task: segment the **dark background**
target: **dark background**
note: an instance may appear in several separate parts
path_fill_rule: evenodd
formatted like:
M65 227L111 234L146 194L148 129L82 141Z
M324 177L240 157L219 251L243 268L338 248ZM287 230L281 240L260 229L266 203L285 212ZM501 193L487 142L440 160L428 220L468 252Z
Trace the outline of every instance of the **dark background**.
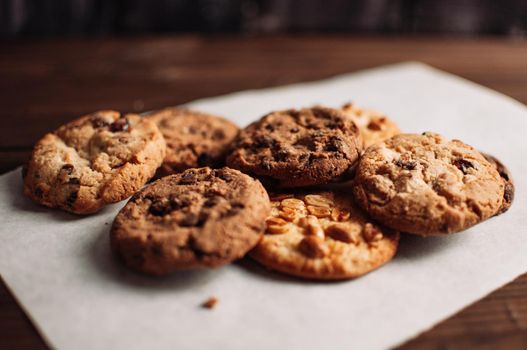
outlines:
M313 32L392 33L398 34L419 33L434 33L460 36L493 35L527 37L527 0L367 0L154 0L0 0L0 37L5 38L124 35L176 32L229 33L251 34Z

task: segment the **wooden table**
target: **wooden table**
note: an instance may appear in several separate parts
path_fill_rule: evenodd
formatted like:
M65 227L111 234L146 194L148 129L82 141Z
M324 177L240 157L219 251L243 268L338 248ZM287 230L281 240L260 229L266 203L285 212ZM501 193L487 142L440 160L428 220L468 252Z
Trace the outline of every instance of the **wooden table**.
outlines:
M1 43L0 48L0 86L2 105L0 112L2 122L0 142L0 173L18 167L27 158L34 142L44 133L77 116L100 109L109 108L125 111L143 111L181 103L198 98L247 89L254 89L325 78L334 75L406 60L417 60L485 85L527 104L527 41L488 39L479 40L412 37L407 38L328 36L300 36L251 38L179 36L173 37L40 41L17 43ZM400 349L455 349L482 348L527 349L527 278L526 274L404 345ZM45 348L45 344L3 284L0 289L0 347L7 349L32 349Z

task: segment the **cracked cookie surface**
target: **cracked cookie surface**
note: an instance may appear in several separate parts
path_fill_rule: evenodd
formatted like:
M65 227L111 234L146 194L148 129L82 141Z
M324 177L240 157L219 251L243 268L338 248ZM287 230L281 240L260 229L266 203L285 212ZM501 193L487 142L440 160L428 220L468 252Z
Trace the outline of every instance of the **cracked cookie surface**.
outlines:
M250 252L250 256L266 267L294 276L320 280L336 280L358 277L379 267L390 260L395 254L398 246L399 234L393 230L382 227L371 222L364 213L355 206L348 195L331 191L300 193L271 196L272 209L271 214L266 221L266 232L257 246Z
M179 269L220 266L242 257L258 242L265 228L265 219L270 211L270 203L267 193L260 182L236 170L227 168L215 169L202 168L188 170L182 173L164 177L154 182L132 197L116 217L111 230L111 245L113 250L125 264L135 270L154 275L165 274Z
M166 140L167 146L167 153L162 165L159 170L162 176L180 172L190 168L207 166L214 167L223 165L229 147L239 131L238 126L228 120L221 117L184 108L173 107L150 113L146 118L155 122Z
M233 146L233 150L227 158L227 165L260 178L270 185L281 187L300 187L338 181L348 177L352 166L358 158L363 146L362 141L358 128L353 121L345 116L338 110L321 107L315 107L298 110L290 110L271 112L241 131Z
M482 221L496 214L502 205L504 194L504 184L495 167L491 164L474 148L458 140L448 140L435 133L423 133L422 135L410 134L401 134L367 149L358 165L353 189L358 204L375 219L385 225L404 232L426 235L445 234L461 231Z
M383 113L370 109L363 108L351 103L347 103L341 107L341 111L347 116L353 119L359 128L363 139L365 148L369 147L373 144L381 142L394 136L400 133L400 130L396 123Z
M131 114L123 115L114 111L100 111L83 117L64 125L52 133L46 134L34 147L31 158L24 170L24 193L37 203L79 214L87 214L95 212L105 205L123 200L137 191L151 178L162 161L166 149L165 142L155 123L143 119L137 115Z

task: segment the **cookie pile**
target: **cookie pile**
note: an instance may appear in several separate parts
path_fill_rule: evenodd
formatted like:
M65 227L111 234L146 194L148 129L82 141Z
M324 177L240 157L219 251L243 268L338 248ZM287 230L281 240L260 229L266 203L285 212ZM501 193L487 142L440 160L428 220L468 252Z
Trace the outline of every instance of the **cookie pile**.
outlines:
M448 234L461 231L507 210L513 201L514 187L510 173L499 160L457 140L449 140L435 133L401 134L397 125L383 113L347 104L338 109L319 106L271 112L240 131L232 122L217 116L181 108L169 108L154 112L144 117L110 111L101 111L80 118L44 136L35 146L31 158L23 172L25 194L37 203L79 214L93 214L104 206L132 196L115 218L110 234L111 249L129 268L148 274L159 275L182 269L221 266L247 255L268 268L298 277L323 280L334 280L358 277L381 266L395 256L401 232L426 236ZM158 180L147 184L152 177Z

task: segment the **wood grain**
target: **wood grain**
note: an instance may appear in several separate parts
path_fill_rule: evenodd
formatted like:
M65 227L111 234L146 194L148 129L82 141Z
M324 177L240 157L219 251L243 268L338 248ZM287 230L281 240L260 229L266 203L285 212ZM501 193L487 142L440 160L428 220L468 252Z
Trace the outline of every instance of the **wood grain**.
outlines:
M32 145L42 134L73 118L98 109L111 108L123 111L143 111L240 90L261 88L319 79L385 64L411 60L420 61L484 85L527 103L527 42L522 41L489 39L480 40L413 37L400 38L392 37L306 36L250 37L216 37L180 36L176 37L100 39L102 40L73 39L38 42L4 42L0 47L0 90L2 94L0 153L0 172L5 172L21 164L29 155ZM399 349L527 349L527 276L526 274L404 345ZM0 339L4 348L31 349L46 348L31 324L5 288L0 288Z

